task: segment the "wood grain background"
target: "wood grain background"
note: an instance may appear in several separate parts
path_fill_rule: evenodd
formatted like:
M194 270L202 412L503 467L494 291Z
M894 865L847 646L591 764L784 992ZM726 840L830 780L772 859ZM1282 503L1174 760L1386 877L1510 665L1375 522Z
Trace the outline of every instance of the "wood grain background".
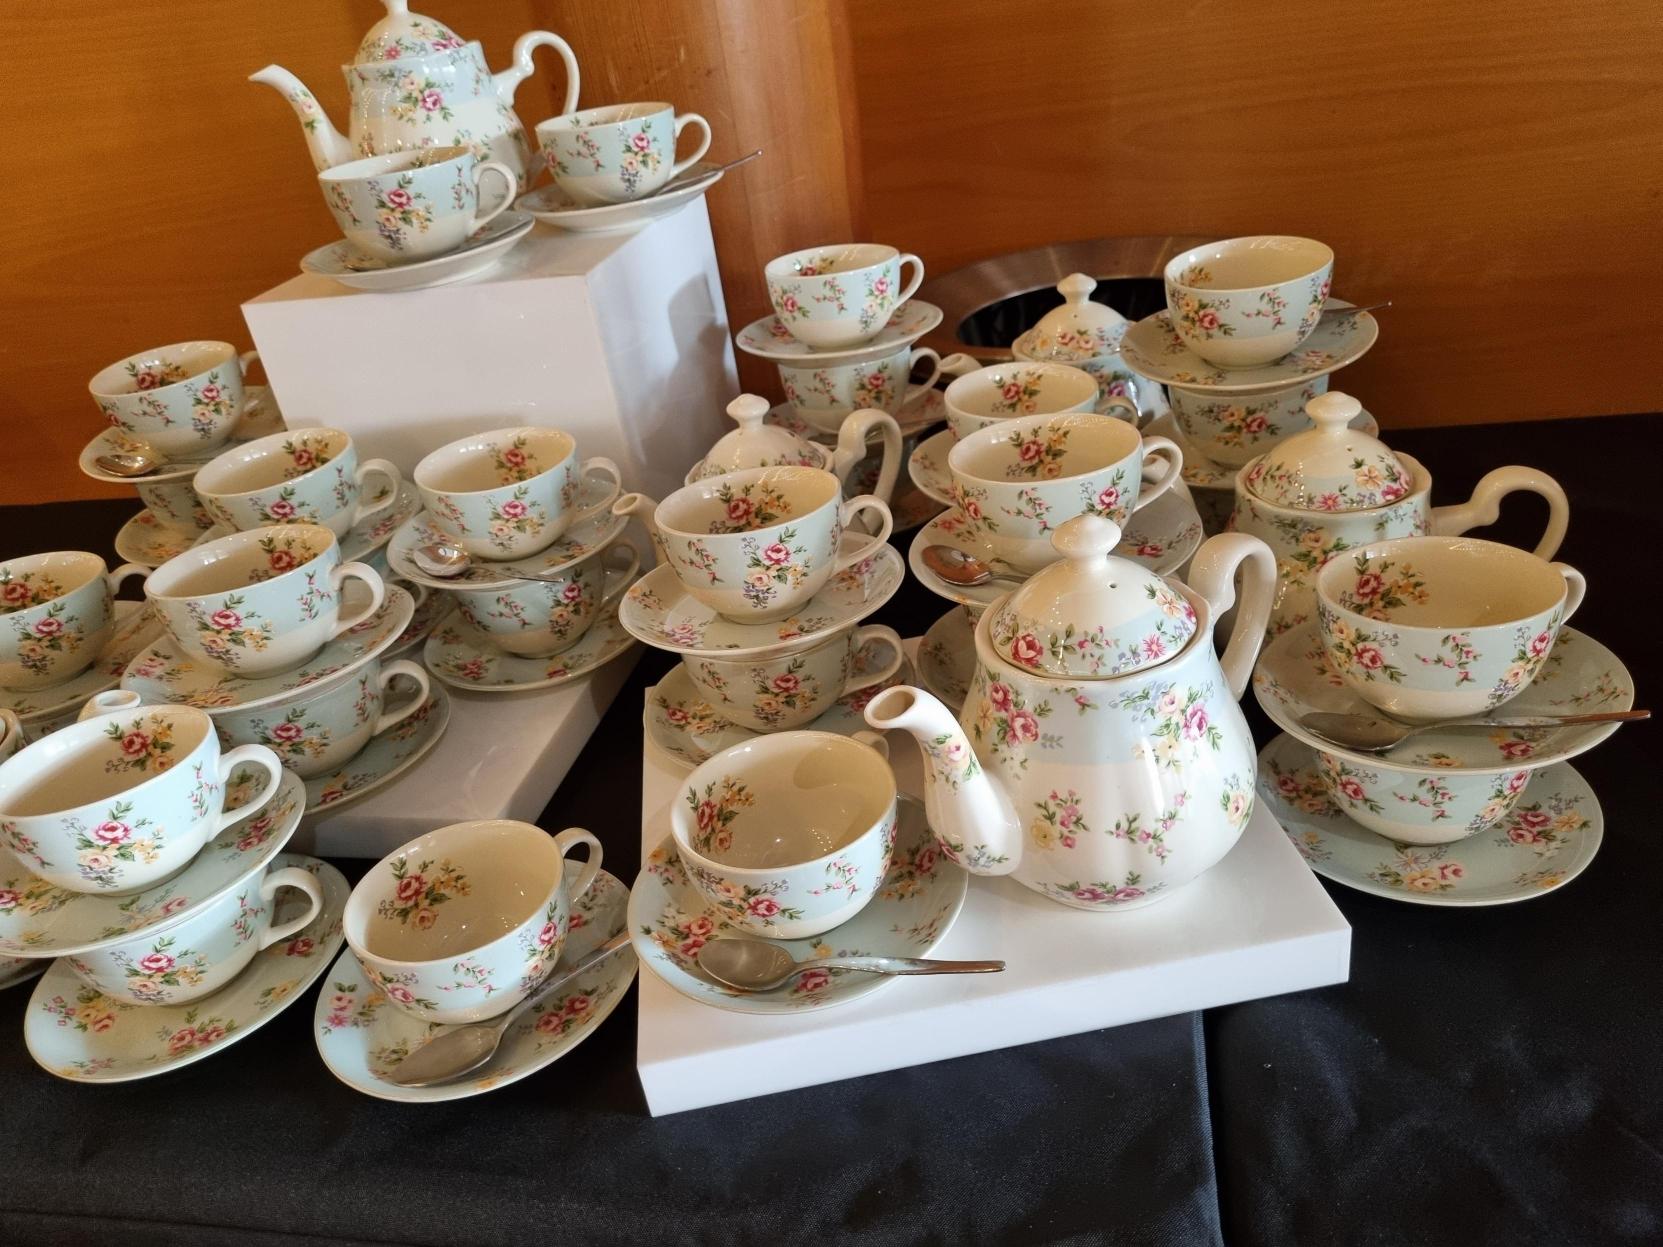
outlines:
M1301 232L1337 249L1336 291L1357 300L1391 299L1378 348L1343 378L1389 426L1663 409L1663 323L1644 291L1663 268L1663 12L1653 0L1612 0L1571 8L1541 0L1446 5L1285 1L1274 10L1216 0L1132 0L1066 5L935 0L498 0L428 4L436 16L483 43L494 69L523 29L552 28L572 42L584 70L584 104L662 97L712 120L714 160L763 146L768 153L709 197L733 322L762 312L761 262L787 248L868 237L922 253L933 271L1045 242L1119 234ZM13 53L14 210L0 294L0 431L7 451L0 503L115 493L79 475L74 455L100 425L84 383L100 366L143 347L196 336L249 342L237 305L293 273L299 257L333 233L295 122L278 94L243 79L270 60L296 71L340 123L346 97L338 66L381 10L369 0L287 0L283 5L163 0L68 8L52 0L12 0L0 10L0 44ZM554 58L515 99L528 125L550 114L562 85Z

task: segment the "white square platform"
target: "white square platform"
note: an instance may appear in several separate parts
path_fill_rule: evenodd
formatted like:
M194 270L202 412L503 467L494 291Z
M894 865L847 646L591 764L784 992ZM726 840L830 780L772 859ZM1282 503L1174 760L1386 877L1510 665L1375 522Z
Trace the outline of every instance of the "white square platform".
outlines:
M1224 1004L1342 982L1348 978L1350 928L1261 801L1235 849L1212 870L1156 906L1122 915L1092 915L1065 908L1006 878L973 878L962 914L932 956L953 959L1004 958L1009 965L1001 974L929 977L903 981L867 998L821 1012L765 1017L730 1013L682 997L644 967L639 976L638 1071L651 1113L660 1115ZM643 857L669 832L668 811L686 771L648 745L643 766ZM902 791L921 792L917 752L910 738L890 733L891 759Z

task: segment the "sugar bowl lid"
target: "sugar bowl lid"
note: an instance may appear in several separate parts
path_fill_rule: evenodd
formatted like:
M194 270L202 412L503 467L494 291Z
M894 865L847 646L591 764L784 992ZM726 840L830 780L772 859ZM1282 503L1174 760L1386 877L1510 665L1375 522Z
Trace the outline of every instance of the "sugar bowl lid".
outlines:
M361 64L412 58L463 47L464 41L440 21L407 11L408 0L383 0L388 13L370 29L357 49L354 63Z
M1121 537L1121 528L1109 518L1086 514L1065 521L1052 536L1053 547L1064 557L1035 573L995 608L990 634L995 652L1014 666L1068 679L1102 679L1116 677L1157 666L1181 651L1197 629L1196 612L1182 594L1142 564L1110 554Z
M1250 463L1243 477L1247 490L1259 500L1291 509L1333 512L1357 511L1387 504L1407 495L1413 489L1413 473L1382 441L1349 425L1363 409L1357 399L1336 390L1314 397L1305 407L1315 426L1283 441Z
M726 412L739 425L716 442L689 475L688 482L750 468L784 466L829 467L832 456L826 448L798 436L787 429L765 423L771 407L767 399L753 394L742 394L727 405Z
M1108 306L1092 301L1089 296L1097 284L1096 279L1077 272L1066 276L1056 287L1065 302L1046 314L1034 327L1021 335L1013 346L1013 352L1020 358L1037 361L1073 362L1118 352L1121 340L1128 326L1127 319Z

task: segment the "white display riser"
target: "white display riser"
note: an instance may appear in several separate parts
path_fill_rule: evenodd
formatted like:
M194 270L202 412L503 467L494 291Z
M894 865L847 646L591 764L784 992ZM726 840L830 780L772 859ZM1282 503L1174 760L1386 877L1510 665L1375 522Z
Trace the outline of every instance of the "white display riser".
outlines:
M1350 928L1261 801L1236 847L1220 864L1169 898L1147 909L1099 916L1063 907L1008 879L974 878L959 920L931 955L951 959L1003 958L1009 967L1001 974L905 979L866 998L827 1010L772 1017L735 1014L698 1003L675 992L644 966L639 978L638 1071L651 1113L660 1115L1251 999L1343 982L1348 978ZM687 770L648 744L643 766L642 837L644 858L669 831L668 811ZM909 736L890 733L891 758L902 791L921 792L918 754Z
M379 858L417 836L449 823L492 818L536 821L639 660L642 650L637 644L615 660L567 686L509 694L472 692L444 686L452 705L447 730L430 752L386 786L350 804L306 816L288 848L329 857Z
M568 234L540 224L495 267L470 280L423 290L379 294L351 289L321 276L303 273L242 306L267 377L291 427L335 426L354 435L362 455L389 458L408 474L427 451L465 434L515 424L558 427L575 435L581 456L610 456L623 471L626 486L661 498L730 426L723 409L739 391L733 351L706 205L702 197L635 233ZM320 214L320 242L328 237Z

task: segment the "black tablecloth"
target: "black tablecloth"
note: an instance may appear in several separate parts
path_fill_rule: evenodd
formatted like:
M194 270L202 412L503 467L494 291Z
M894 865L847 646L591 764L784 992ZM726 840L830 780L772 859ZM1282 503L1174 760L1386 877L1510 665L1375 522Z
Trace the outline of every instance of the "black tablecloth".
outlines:
M1640 724L1576 762L1605 809L1605 845L1584 876L1537 901L1494 909L1444 910L1393 903L1325 883L1355 929L1349 984L1083 1035L659 1119L648 1118L634 1072L634 995L576 1052L519 1085L452 1105L404 1106L370 1100L335 1082L310 1038L310 998L216 1057L154 1080L106 1088L66 1083L33 1067L20 1038L28 987L0 993L0 1071L0 1242L45 1242L754 1243L804 1242L1663 1243L1663 1075L1660 1071L1658 892L1663 860L1653 807L1658 729ZM1655 416L1397 433L1393 441L1432 467L1437 502L1460 501L1489 466L1520 461L1552 471L1573 497L1573 522L1561 557L1587 572L1591 589L1576 623L1621 653L1637 678L1642 705L1657 686L1654 570L1657 546ZM613 872L628 880L637 868L641 692L669 663L646 656L541 820L545 826L587 825L602 837ZM132 503L0 509L0 556L66 547L105 551ZM914 635L941 613L941 602L911 583L876 618ZM1544 509L1531 499L1510 504L1497 535L1533 543Z

